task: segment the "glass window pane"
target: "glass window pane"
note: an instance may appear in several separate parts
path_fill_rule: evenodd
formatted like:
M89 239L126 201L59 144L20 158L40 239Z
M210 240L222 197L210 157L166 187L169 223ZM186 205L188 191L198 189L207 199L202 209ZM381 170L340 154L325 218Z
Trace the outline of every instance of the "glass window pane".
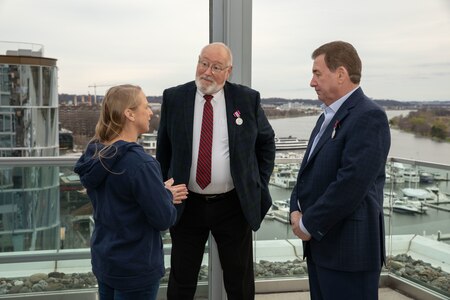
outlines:
M5 149L0 149L1 156L58 156L58 123L73 132L75 142L79 140L78 149L83 149L93 133L99 110L87 104L98 105L106 90L113 84L129 83L141 85L148 96L160 96L165 89L194 79L197 56L202 46L209 42L209 1L188 2L180 0L166 2L145 2L130 4L89 4L89 11L98 16L104 15L106 6L108 18L116 19L130 16L128 21L111 31L117 22L113 22L107 31L114 34L114 38L105 33L97 18L87 18L82 26L74 13L83 2L70 1L63 5L58 4L51 10L46 9L46 0L38 5L25 7L19 4L8 7L8 15L38 15L44 19L55 20L55 15L61 17L57 23L62 26L45 27L46 32L58 39L57 44L72 44L63 52L47 44L45 55L57 59L58 68L39 66L1 65L0 84L1 108L6 110L0 112L0 140ZM53 249L57 253L62 247L66 251L87 251L94 224L92 220L92 205L71 166L40 166L10 167L0 165L0 187L0 210L0 227L0 252L26 251L30 253L43 253L36 251ZM48 273L55 270L72 274L76 270L85 273L91 283L84 285L66 285L64 289L95 287L96 282L91 273L91 265L88 259L81 261L52 261ZM58 94L70 93L73 107L78 104L80 116L69 115L65 121L58 110ZM72 30L84 27L91 28L80 35L60 35L59 29L63 27ZM164 234L165 253L170 253L170 239L168 234ZM174 18L174 7L184 12L184 18ZM95 47L87 46L86 39L97 41ZM10 229L20 225L22 230L13 234ZM11 265L15 275L21 271L17 265ZM170 254L165 256L166 267L169 267ZM25 32L29 31L30 26L21 22ZM3 14L0 23L10 23ZM33 23L34 31L40 31L38 23ZM113 12L118 12L120 16L116 18L111 17ZM0 270L0 277L11 276L11 272L5 275ZM84 113L93 111L93 116L89 117ZM98 101L88 101L98 95ZM109 54L113 55L110 61L106 58ZM207 275L203 274L202 286ZM19 30L14 18L15 30ZM37 272L31 269L28 275ZM73 124L70 128L64 124ZM72 119L80 121L71 123ZM79 36L80 41L73 39ZM42 261L36 264L47 264ZM63 41L70 36L70 40Z
M307 106L299 102L310 100L317 107L320 103L314 90L310 85L312 70L311 53L322 44L336 40L344 40L353 44L361 57L363 66L361 86L367 95L375 99L392 99L406 102L413 100L427 101L436 100L448 100L448 92L440 89L450 81L447 62L450 48L447 37L450 33L448 23L448 5L441 0L430 5L417 0L392 3L385 0L374 2L363 8L356 1L348 0L327 3L317 2L309 5L293 0L277 2L266 0L253 1L252 87L261 92L262 104L270 97L272 107L267 106L268 117L279 116L270 120L277 136L291 136L307 140L317 120L318 113L314 116L291 117L296 109L302 109L307 116ZM385 190L384 211L385 217L387 250L389 258L388 271L414 281L410 284L421 284L448 295L446 289L437 278L449 277L448 265L450 257L447 235L450 224L449 204L441 201L449 196L448 173L448 150L445 144L439 143L431 144L407 134L398 134L396 130L391 129L392 140L391 153L412 159L408 162L395 162L403 164L402 171L393 167L394 160L385 167L388 175ZM282 213L276 208L283 204L289 193L279 193L280 185L288 185L289 176L284 163L276 165L270 187L274 201L272 217ZM257 239L275 232L274 226L265 226L266 219L257 235ZM416 202L405 197L418 197L418 193L426 191L429 199ZM424 160L445 164L440 167L427 165ZM433 274L433 280L426 280L422 273ZM284 242L273 236L272 243L279 245ZM256 257L265 250L257 246ZM288 151L276 158L285 160ZM273 262L285 256L280 254L280 258L272 257ZM299 258L304 254L300 248ZM442 252L434 251L442 248Z

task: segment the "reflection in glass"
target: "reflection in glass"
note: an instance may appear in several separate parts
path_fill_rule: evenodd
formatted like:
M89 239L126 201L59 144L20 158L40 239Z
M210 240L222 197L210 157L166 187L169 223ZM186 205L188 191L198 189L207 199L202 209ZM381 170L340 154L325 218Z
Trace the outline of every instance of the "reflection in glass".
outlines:
M0 66L1 103L0 112L0 157L17 156L53 156L58 155L58 128L57 111L58 107L57 92L57 78L56 67L52 67L21 65L8 65L4 64Z
M0 237L3 241L1 251L21 251L36 250L55 249L55 238L48 238L48 234L42 232L50 232L54 235L55 229L59 227L59 189L57 188L59 184L59 167L51 166L34 166L32 167L5 167L0 169L0 179L3 184L0 194Z
M56 66L46 67L37 65L17 64L0 64L0 157L58 156L57 86ZM59 237L56 233L59 228L59 167L51 166L0 166L0 252L41 250L48 249L55 249ZM42 95L44 91L47 96L46 106L43 106ZM44 77L46 86L42 88Z

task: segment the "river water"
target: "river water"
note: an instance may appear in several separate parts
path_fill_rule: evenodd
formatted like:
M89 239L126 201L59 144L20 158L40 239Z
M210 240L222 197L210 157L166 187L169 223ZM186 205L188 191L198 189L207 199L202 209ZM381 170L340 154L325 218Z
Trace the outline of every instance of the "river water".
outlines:
M437 142L427 138L416 137L414 134L403 132L395 129L391 129L391 146L389 157L402 158L435 163L450 165L450 143ZM393 213L389 216L385 216L386 234L403 234L436 235L438 230L444 233L450 233L450 213L448 212L429 208L426 214L420 215L410 215ZM319 116L307 116L301 117L269 120L277 136L294 136L301 139L309 139L310 134ZM263 222L260 229L256 234L256 239L261 240L270 240L277 239L296 238L290 230L290 226L279 221L266 218ZM270 188L273 200L284 200L290 197L291 190L275 187L271 185ZM446 181L432 184L438 186L443 193L450 193L450 182ZM398 115L407 115L408 111L387 111L388 119ZM401 195L401 188L410 186L409 182L395 186L395 191ZM421 185L412 187L425 187Z
M415 160L445 164L450 164L450 143L440 142L434 141L428 138L418 137L411 133L407 133L396 129L391 129L391 147L389 155L391 157L412 159ZM307 116L301 117L269 120L277 136L294 136L303 139L309 139L310 134L316 123L318 116ZM386 111L389 119L399 115L407 115L409 111Z

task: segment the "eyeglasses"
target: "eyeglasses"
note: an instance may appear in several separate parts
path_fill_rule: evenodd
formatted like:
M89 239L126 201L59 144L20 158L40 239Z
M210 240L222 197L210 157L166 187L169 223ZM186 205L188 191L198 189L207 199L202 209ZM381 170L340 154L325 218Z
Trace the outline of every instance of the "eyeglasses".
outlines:
M220 73L230 67L231 66L222 67L221 65L215 64L211 64L208 62L204 60L199 60L198 63L199 71L200 69L203 73L204 72L211 67L211 72L214 74Z

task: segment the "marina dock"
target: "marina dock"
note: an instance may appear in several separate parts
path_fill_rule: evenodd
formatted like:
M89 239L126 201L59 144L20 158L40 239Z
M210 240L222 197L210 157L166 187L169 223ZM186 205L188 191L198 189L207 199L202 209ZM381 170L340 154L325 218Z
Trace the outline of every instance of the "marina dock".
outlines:
M443 211L450 212L450 208L449 206L445 207L439 205L443 204L447 204L446 205L450 204L450 201L441 202L437 202L435 201L433 202L424 202L423 205L428 207Z
M438 241L443 241L450 240L450 233L444 234L440 232L442 231L438 231L437 234L438 235L437 238Z

